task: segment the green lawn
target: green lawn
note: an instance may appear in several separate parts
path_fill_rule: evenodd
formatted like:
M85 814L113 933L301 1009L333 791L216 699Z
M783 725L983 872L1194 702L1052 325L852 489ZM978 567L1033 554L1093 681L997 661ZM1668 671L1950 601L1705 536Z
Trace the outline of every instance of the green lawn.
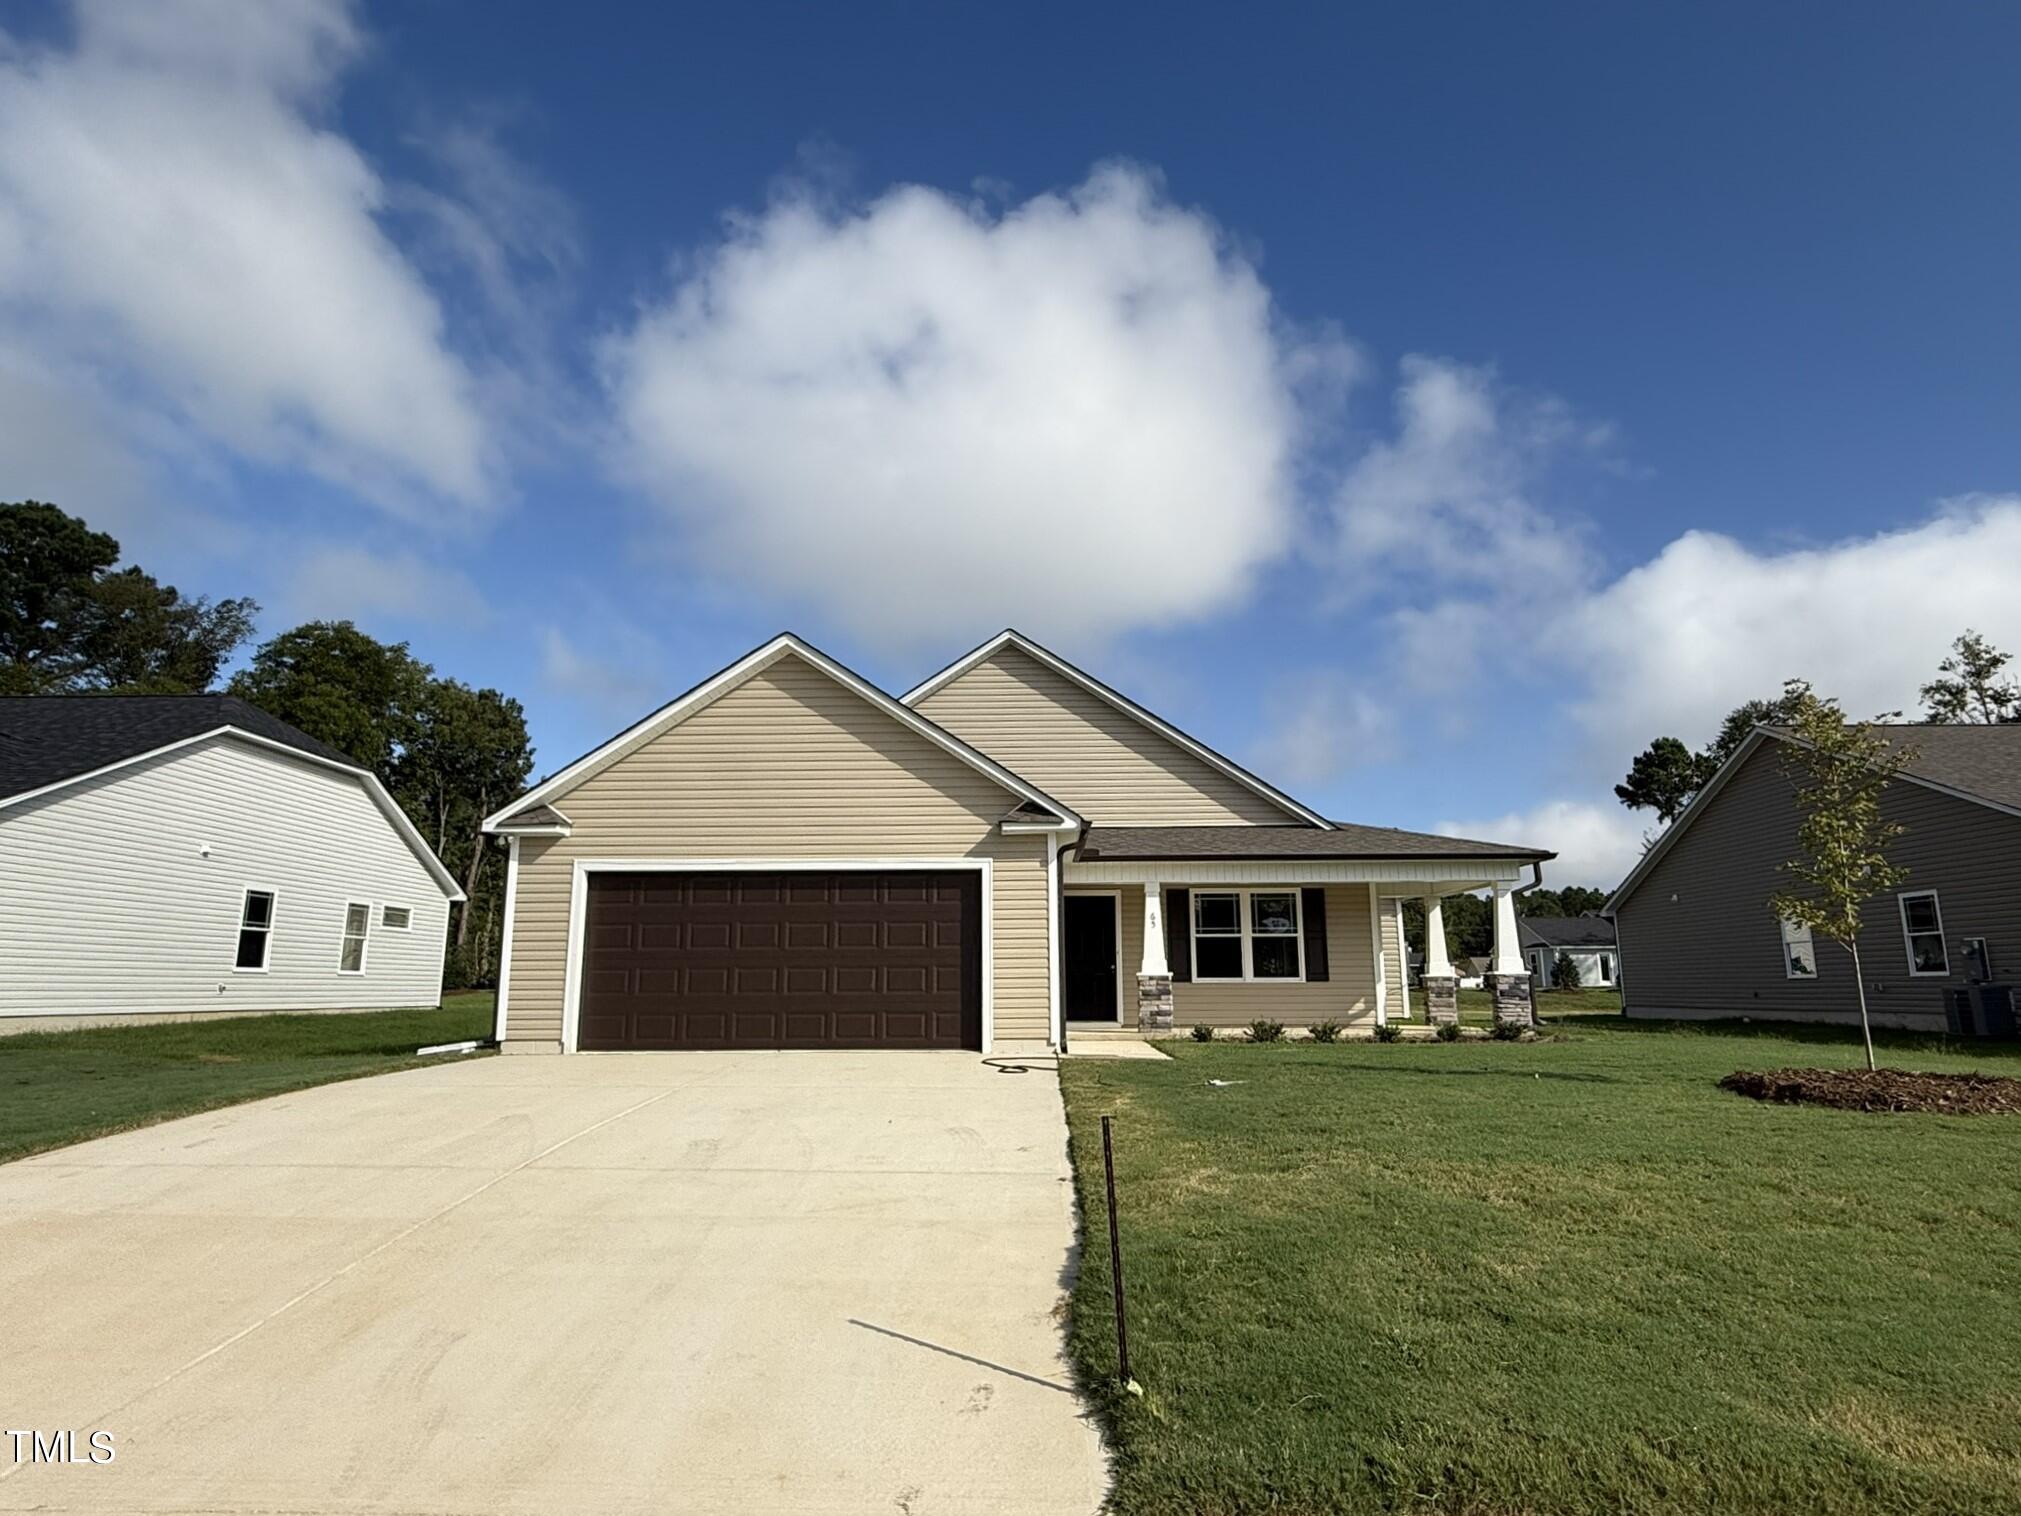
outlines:
M1175 1062L1071 1060L1062 1070L1088 1241L1073 1303L1071 1347L1118 1447L1117 1508L1126 1513L1316 1512L2021 1511L2021 1120L1878 1115L1761 1105L1717 1090L1713 1081L1738 1067L1856 1064L1858 1043L1834 1028L1676 1027L1592 1014L1533 1044L1168 1045ZM1114 1113L1133 1366L1143 1397L1117 1395L1098 1116ZM1882 1052L1898 1066L2021 1073L2021 1051L1891 1038Z
M1538 991L1534 998L1538 1016L1546 1022L1564 1016L1619 1015L1621 1007L1620 995L1617 989L1588 988L1568 991ZM1460 1020L1463 1025L1486 1027L1492 1025L1492 1001L1486 990L1460 990L1457 997ZM1423 1012L1414 999L1414 1021L1421 1021Z
M488 993L456 996L439 1009L346 1014L253 1016L242 1019L0 1037L0 1162L134 1127L306 1087L414 1066L416 1047L491 1036L492 996Z

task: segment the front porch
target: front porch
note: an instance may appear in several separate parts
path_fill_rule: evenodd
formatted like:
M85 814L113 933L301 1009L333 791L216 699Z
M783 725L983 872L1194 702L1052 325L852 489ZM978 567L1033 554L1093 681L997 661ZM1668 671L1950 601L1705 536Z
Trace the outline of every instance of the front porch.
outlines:
M1265 1019L1295 1030L1331 1021L1344 1036L1369 1035L1382 1023L1425 1032L1458 1018L1458 979L1445 949L1442 901L1449 895L1484 890L1494 895L1493 961L1487 978L1496 1018L1526 1026L1532 1021L1529 980L1517 938L1514 893L1537 854L1377 857L1345 851L1363 839L1301 828L1096 828L1079 852L1061 857L1061 1015L1069 1038L1131 1031L1156 1038L1205 1026L1224 1034ZM1421 901L1430 928L1422 982L1413 985L1405 945L1404 904ZM1192 857L1176 846L1157 856L1131 856L1156 833L1158 842L1191 844ZM1199 856L1211 844L1224 856Z

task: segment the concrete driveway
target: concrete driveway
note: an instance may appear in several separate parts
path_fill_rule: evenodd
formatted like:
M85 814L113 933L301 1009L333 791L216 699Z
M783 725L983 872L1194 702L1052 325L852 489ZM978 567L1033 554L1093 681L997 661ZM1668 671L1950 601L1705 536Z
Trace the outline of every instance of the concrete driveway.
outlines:
M74 1465L20 1462L0 1435L0 1510L481 1513L1091 1512L1107 1489L1101 1442L1069 1387L1057 1317L1073 1234L1060 1097L1051 1071L1001 1075L971 1056L922 1053L709 1053L490 1059L325 1087L97 1141L0 1168L0 1429L71 1430ZM86 1464L92 1431L112 1433L113 1462Z

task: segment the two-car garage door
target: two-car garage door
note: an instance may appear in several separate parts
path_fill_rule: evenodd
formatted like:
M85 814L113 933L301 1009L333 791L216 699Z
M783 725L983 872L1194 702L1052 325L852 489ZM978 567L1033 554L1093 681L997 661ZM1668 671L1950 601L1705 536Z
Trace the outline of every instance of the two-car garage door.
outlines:
M589 873L577 1046L583 1049L902 1048L981 1048L981 939L979 875L962 872Z

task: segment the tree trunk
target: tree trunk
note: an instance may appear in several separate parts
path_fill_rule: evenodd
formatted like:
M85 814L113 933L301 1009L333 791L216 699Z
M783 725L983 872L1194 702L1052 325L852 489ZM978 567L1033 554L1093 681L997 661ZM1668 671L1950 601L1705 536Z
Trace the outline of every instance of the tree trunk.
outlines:
M480 867L486 839L484 834L480 829L476 834L473 844L471 858L464 885L465 900L459 910L455 944L459 950L464 947L468 934L471 911L474 904Z
M1861 1028L1863 1037L1867 1067L1870 1073L1877 1069L1869 1022L1867 1004L1856 939L1846 943L1851 955L1858 995Z

